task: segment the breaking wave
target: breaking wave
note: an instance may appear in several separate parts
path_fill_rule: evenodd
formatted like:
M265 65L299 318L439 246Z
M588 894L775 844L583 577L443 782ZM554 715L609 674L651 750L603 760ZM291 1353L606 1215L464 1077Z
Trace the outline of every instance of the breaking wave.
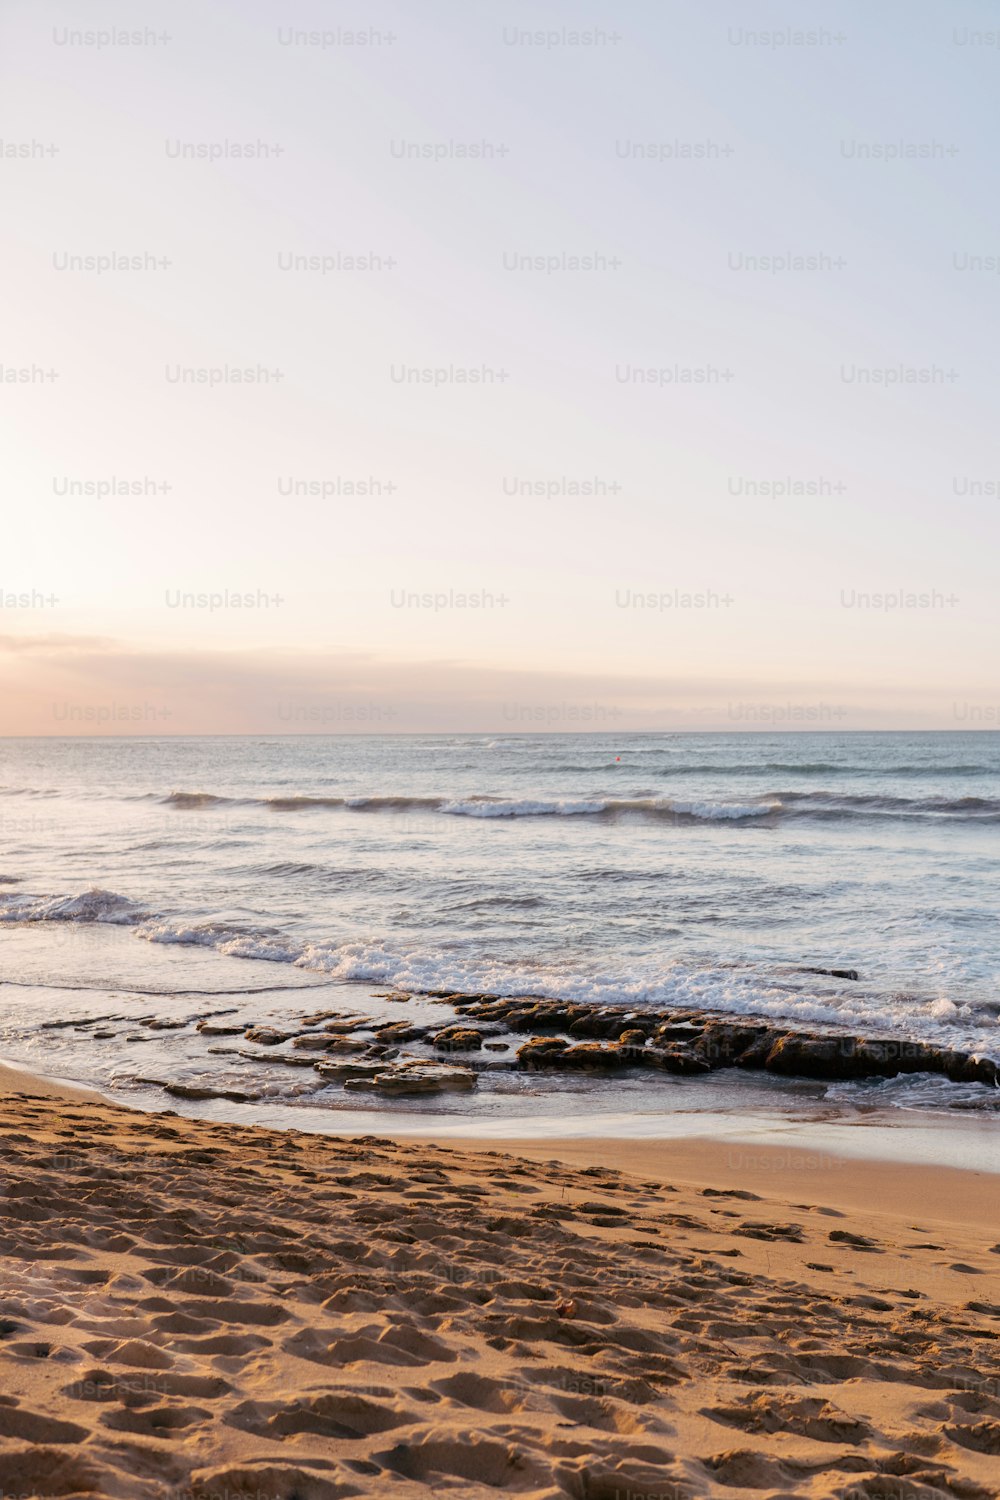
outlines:
M57 922L103 923L128 926L142 921L146 913L128 898L106 889L94 887L72 896L39 896L18 893L0 896L0 923Z
M510 798L483 793L455 798L431 795L386 795L350 796L299 795L231 798L203 792L172 791L162 802L181 810L194 810L227 804L260 807L276 812L339 810L372 813L423 813L484 819L534 817L635 818L660 821L678 820L704 822L816 818L824 819L880 817L1000 821L1000 799L973 796L955 797L910 797L872 793L844 793L823 790L805 791L790 789L766 793L752 801L694 800L651 796L627 798L597 797L534 797Z
M457 796L407 794L331 795L309 793L229 795L200 790L173 790L167 794L151 792L127 795L125 800L156 803L179 812L199 812L222 808L260 808L275 813L343 811L377 814L423 814L484 819L542 818L634 819L651 821L716 822L861 819L886 818L939 821L946 819L985 823L1000 821L1000 799L972 795L956 797L941 795L918 796L785 788L741 800L707 797L692 799L647 794L624 797L601 795L548 795L508 797L483 792ZM847 769L824 763L801 765L775 762L761 768L745 767L740 770L839 774ZM4 788L0 795L39 798L61 796L59 792L30 788ZM658 771L652 778L681 774L681 766ZM957 765L935 769L935 774L971 770ZM895 774L918 773L919 767L894 767ZM624 767L611 763L594 769L621 771ZM733 768L701 766L701 773ZM567 771L587 768L566 766Z
M946 1045L999 1054L1000 1016L991 1005L962 1004L932 993L923 995L883 991L824 972L765 962L658 960L622 968L568 959L549 962L378 938L342 941L313 939L276 928L150 912L122 894L93 887L79 894L55 896L0 893L0 921L104 923L131 928L138 939L154 944L200 947L231 957L289 965L338 981L360 981L417 993L477 993L508 997L526 996L637 1007L673 1005L788 1021L798 1025L823 1024L905 1034Z

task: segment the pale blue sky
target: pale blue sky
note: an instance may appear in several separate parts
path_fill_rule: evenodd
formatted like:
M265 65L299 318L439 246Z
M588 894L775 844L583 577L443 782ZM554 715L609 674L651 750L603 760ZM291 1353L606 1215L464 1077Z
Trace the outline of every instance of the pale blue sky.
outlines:
M732 703L837 705L839 727L972 727L961 706L997 711L995 310L1000 293L996 139L1000 14L989 4L372 4L67 5L9 0L2 11L3 267L8 304L0 353L9 504L0 588L7 732L65 733L56 705L170 705L170 730L276 729L274 703L398 705L387 727L502 728L501 703L615 703L626 727L736 727ZM182 385L176 372L231 366L282 371L280 384ZM250 142L282 147L267 160L178 159L182 146ZM286 270L282 257L379 256L381 270ZM506 371L489 385L401 382L400 370ZM505 152L484 159L400 160L400 151L487 142ZM227 592L282 600L248 609L171 606L172 597ZM64 269L68 258L107 255L168 260L147 270ZM288 44L288 32L367 31L368 46ZM598 257L597 269L509 270L516 257ZM97 496L64 491L108 478L145 482L150 494ZM636 608L635 595L707 594L729 604ZM750 257L817 256L821 269L747 270ZM780 479L814 483L820 494L762 495L751 487ZM598 495L510 493L542 482L564 489L596 477ZM907 608L857 607L858 595L915 594ZM868 385L903 367L928 372L926 385ZM140 32L143 45L95 44L94 32ZM449 607L398 606L402 595L445 595ZM453 608L453 596L481 592L501 606ZM383 486L373 497L332 492L371 477ZM666 384L636 384L635 368L670 372ZM326 483L328 494L285 493L292 481ZM918 159L861 159L900 145ZM534 31L552 32L554 46L511 41ZM676 159L678 141L710 158Z

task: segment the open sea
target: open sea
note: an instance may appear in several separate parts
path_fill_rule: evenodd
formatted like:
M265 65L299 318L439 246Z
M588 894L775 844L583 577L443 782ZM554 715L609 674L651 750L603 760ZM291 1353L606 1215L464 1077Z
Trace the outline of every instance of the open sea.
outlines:
M315 1123L352 1106L351 1097L307 1070L253 1061L193 1028L209 1013L276 1025L324 1007L399 1017L400 1009L375 994L388 989L526 994L642 1006L684 1005L917 1038L1000 1057L1000 733L869 733L4 739L0 747L0 1057L93 1086L133 1103L165 1107L164 1078L254 1084L268 1122ZM989 1106L998 1091L925 1078L828 1085L718 1074L703 1082L644 1073L608 1082L496 1072L475 1095L419 1101L429 1120L442 1112L488 1119L594 1115L766 1103L776 1108L868 1102L924 1109ZM856 968L857 983L803 972L810 968ZM432 1002L413 999L410 1014L426 1014Z

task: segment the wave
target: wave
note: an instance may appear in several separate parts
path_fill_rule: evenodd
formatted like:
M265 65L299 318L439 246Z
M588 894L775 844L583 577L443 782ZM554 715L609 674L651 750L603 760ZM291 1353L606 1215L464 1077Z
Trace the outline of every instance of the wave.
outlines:
M782 1020L799 1025L828 1024L905 1034L959 1048L999 1053L1000 1015L992 1004L962 1003L940 995L879 991L860 983L783 964L722 959L633 961L631 969L604 970L596 961L549 961L456 951L453 947L379 939L341 941L312 939L276 928L150 912L126 896L100 887L62 896L0 893L0 921L102 923L131 928L137 938L153 944L202 947L229 957L286 964L333 981L359 981L413 993L473 993L509 997L532 996L602 1005L677 1006Z
M876 793L839 794L822 791L807 791L785 790L774 794L782 804L788 806L790 811L802 813L821 811L846 814L867 813L921 816L947 814L991 818L1000 817L1000 799L972 796L954 798L934 797L920 797L914 798Z
M275 812L319 810L342 810L373 813L435 813L454 817L493 818L544 817L613 817L629 814L710 821L765 817L781 809L775 800L741 803L643 798L622 799L602 798L508 798L482 793L463 798L449 798L437 795L396 795L338 796L299 795L241 798L230 798L207 793L172 792L160 801L181 810L197 809L226 804L263 807Z
M979 1083L958 1083L936 1074L918 1073L886 1078L858 1080L834 1083L828 1086L825 1098L844 1102L856 1106L873 1106L920 1110L954 1110L996 1112L1000 1107L1000 1092L995 1088Z
M982 821L1000 818L1000 798L977 795L953 796L930 793L918 796L880 790L840 792L835 781L842 776L864 775L869 778L917 776L940 777L990 773L991 767L958 764L926 767L905 762L887 767L840 766L835 762L773 760L756 764L685 761L647 769L649 785L629 796L614 796L609 787L584 795L558 791L516 796L484 792L465 795L379 793L339 795L311 792L225 794L201 789L133 793L91 792L87 796L101 800L118 795L126 801L152 802L179 812L197 812L228 808L262 808L275 813L342 810L372 813L422 813L480 818L548 817L617 817L630 815L658 819L676 818L715 821L802 817L825 819L838 816L967 817ZM684 799L660 794L654 783L682 777L710 776L737 780L765 775L830 777L827 787L792 786L780 791L751 792L745 799L714 795ZM627 763L604 759L597 763L545 764L544 757L538 766L539 776L548 779L557 774L603 776L631 771ZM0 789L0 797L46 799L76 795L51 788L7 786Z
M638 818L642 819L716 822L782 818L890 816L919 818L964 817L981 821L1000 820L1000 799L980 796L946 797L937 796L915 797L877 793L841 793L836 791L787 789L763 794L753 801L733 802L709 798L688 799L648 796L625 798L601 797L506 797L483 793L456 798L433 795L392 794L356 796L300 795L230 798L207 793L173 792L162 801L179 809L196 809L224 804L262 807L274 812L341 810L371 813L423 813L483 819L531 817Z
M36 896L22 893L0 896L0 922L56 922L105 923L125 926L139 924L148 914L128 898L100 887L92 887L73 896Z
M224 807L262 808L274 813L344 811L377 814L422 814L483 819L549 818L637 819L667 822L750 822L756 820L822 819L885 817L940 820L946 818L985 822L1000 821L1000 798L979 796L909 796L879 792L841 792L829 789L786 789L759 794L751 800L731 801L711 797L686 799L648 794L629 797L593 796L589 797L557 796L512 797L481 793L456 798L441 795L381 794L343 796L308 794L230 796L203 791L174 790L165 796L153 793L141 794L138 800L156 802L180 812L194 812Z
M443 802L437 810L448 815L481 818L556 816L592 816L606 812L610 805L607 801L596 799L528 799L514 800L482 796L459 800Z
M309 862L279 861L272 864L257 866L256 870L259 874L274 876L293 876L326 873L326 867Z
M479 796L466 799L441 803L437 810L444 814L479 818L532 817L616 817L636 814L650 817L687 819L699 821L736 820L766 817L779 810L774 801L736 804L707 801L678 801L648 798L622 799L507 799Z
M234 799L210 793L173 791L167 796L160 799L164 805L172 806L182 809L195 809L231 803Z

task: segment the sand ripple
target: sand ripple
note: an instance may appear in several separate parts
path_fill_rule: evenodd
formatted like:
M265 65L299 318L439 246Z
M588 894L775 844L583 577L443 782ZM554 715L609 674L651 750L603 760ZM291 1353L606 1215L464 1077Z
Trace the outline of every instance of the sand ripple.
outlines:
M107 1496L133 1500L336 1500L342 1496L478 1496L507 1491L539 1500L679 1500L718 1495L985 1500L993 1495L1000 1449L1000 1256L968 1234L947 1245L900 1232L898 1220L760 1198L733 1184L702 1190L606 1170L368 1138L344 1141L139 1114L99 1104L5 1096L0 1113L0 1493L21 1496Z

